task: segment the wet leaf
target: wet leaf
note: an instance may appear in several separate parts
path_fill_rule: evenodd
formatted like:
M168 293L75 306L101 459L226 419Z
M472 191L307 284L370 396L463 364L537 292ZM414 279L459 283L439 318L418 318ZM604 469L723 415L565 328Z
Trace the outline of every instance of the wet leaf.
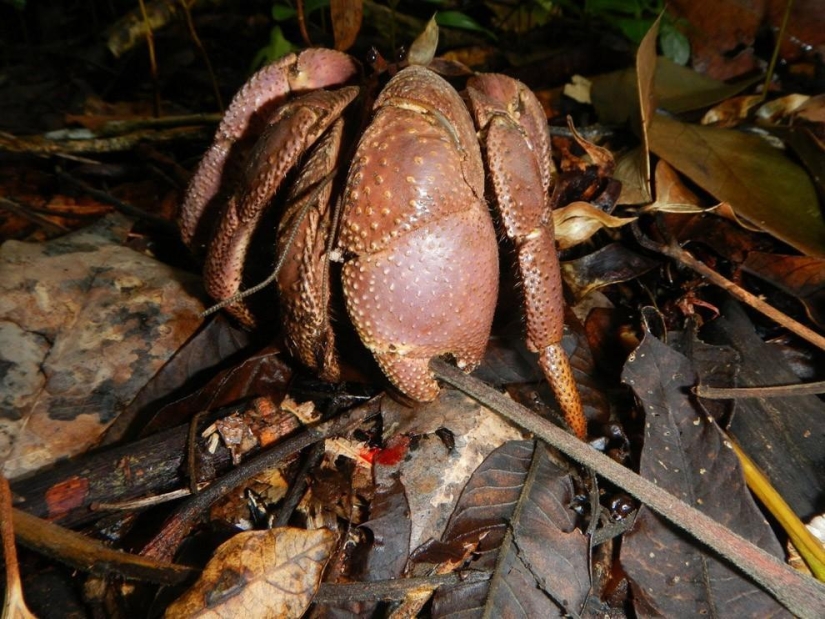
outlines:
M782 549L748 491L737 459L719 430L696 405L688 390L696 383L696 375L688 359L648 333L626 364L621 380L632 388L645 414L645 439L639 473L777 557L783 557ZM633 530L626 535L622 547L621 562L631 582L636 611L639 615L682 616L686 613L728 616L789 616L778 603L729 564L720 560L643 506L639 512Z
M736 412L728 430L742 448L753 459L790 506L801 518L807 519L821 512L821 498L825 493L825 478L822 473L825 450L825 426L821 423L825 412L825 404L816 395L780 398L743 398L736 401ZM720 307L721 316L704 327L702 331L703 338L708 342L730 346L739 353L740 363L735 384L718 386L750 387L795 384L801 381L776 347L764 342L740 305L729 300Z
M284 618L301 617L311 602L335 542L335 535L326 529L308 530L286 527L265 531L252 531L239 533L219 547L196 584L168 608L165 616L169 619L191 617L215 618L233 616L249 619L261 617Z
M330 0L331 19L332 23L335 45L335 49L342 51L349 49L353 45L356 40L361 27L363 12L363 0Z
M731 130L685 124L658 114L651 126L651 150L714 196L731 204L736 214L810 256L825 257L825 225L814 188L807 174L787 157L758 137Z

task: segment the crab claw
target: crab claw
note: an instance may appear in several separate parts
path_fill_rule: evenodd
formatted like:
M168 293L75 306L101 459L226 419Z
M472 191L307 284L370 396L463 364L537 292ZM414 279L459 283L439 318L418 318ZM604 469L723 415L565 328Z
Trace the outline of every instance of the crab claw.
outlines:
M291 54L263 68L250 79L233 98L218 128L213 143L202 159L188 187L179 215L179 226L183 241L192 249L197 240L203 235L204 213L215 200L224 181L224 171L229 154L234 144L247 134L256 119L272 112L274 107L284 102L290 94L303 92L343 84L351 80L359 71L358 65L350 56L333 50L321 49L309 49L298 55Z

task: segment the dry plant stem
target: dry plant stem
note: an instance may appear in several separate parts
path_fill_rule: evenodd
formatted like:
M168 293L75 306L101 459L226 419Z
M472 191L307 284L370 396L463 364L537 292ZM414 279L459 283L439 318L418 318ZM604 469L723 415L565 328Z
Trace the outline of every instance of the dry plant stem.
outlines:
M431 363L431 367L439 379L455 387L533 434L582 465L593 468L598 474L619 486L660 515L704 544L713 552L720 555L760 585L792 613L803 618L819 619L825 606L825 586L813 579L802 575L772 556L668 492L620 465L603 454L481 382L469 376L442 360L435 359Z
M818 580L825 581L825 549L819 541L804 525L772 485L765 475L735 441L729 438L732 446L740 461L748 487L775 519L788 535L791 541L811 571Z
M786 30L793 4L793 0L786 0L783 18L777 37L769 66L767 70L762 92L761 97L762 102L766 99L779 55L782 42L784 39Z
M129 217L145 221L153 224L159 227L164 231L171 234L177 234L177 229L173 223L161 217L147 212L128 203L123 202L106 192L98 190L62 171L58 169L57 174L60 179L68 182L95 198L114 207L119 212Z
M21 544L44 555L55 559L80 570L102 576L110 576L114 573L128 578L168 585L179 583L193 575L193 569L185 566L162 562L115 550L85 536L15 509L12 517L15 533Z
M763 387L717 388L704 385L697 385L693 391L698 397L712 399L766 398L811 395L825 394L825 381L819 381L810 383Z
M47 232L51 234L64 234L68 232L67 228L50 220L46 217L29 209L24 205L0 196L0 210L4 210L28 220L44 229Z
M434 590L442 586L448 586L460 584L470 584L490 580L491 572L481 571L473 571L464 573L454 573L422 577L402 578L394 580L360 583L335 584L329 583L322 583L318 591L313 599L313 603L336 606L350 602L360 602L399 601L404 600L408 592L421 588L427 588Z
M275 466L288 457L317 442L332 436L341 435L356 427L365 420L379 413L380 399L376 398L332 420L320 423L307 429L295 437L283 441L234 469L180 506L167 520L162 529L143 549L141 555L158 560L170 561L180 544L196 523L213 503L254 476Z
M22 592L12 519L12 499L8 480L0 474L0 536L2 543L6 579L2 615L2 619L24 619L30 617L34 617L26 607Z
M692 269L739 300L745 303L825 352L825 337L819 334L777 310L759 298L722 276L700 261L674 241L667 244L657 243L643 233L637 223L633 223L632 230L637 240L643 247L667 256Z
M109 137L54 139L42 135L26 136L16 136L0 131L0 150L44 156L57 156L86 163L90 161L80 158L79 154L124 152L131 151L142 143L155 144L208 139L211 132L206 125L199 124L195 126L177 126L161 131L150 129L139 130Z

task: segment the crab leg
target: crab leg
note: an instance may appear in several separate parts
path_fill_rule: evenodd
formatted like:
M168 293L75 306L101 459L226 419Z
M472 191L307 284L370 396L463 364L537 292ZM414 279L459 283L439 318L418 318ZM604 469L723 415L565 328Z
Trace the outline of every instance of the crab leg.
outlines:
M219 223L207 255L204 271L204 281L207 292L214 298L221 300L233 297L240 289L245 259L250 240L260 218L288 172L341 114L346 106L357 96L357 87L345 87L335 91L315 91L288 102L280 108L257 142L245 171L244 190L230 199ZM239 302L228 306L229 311L242 323L251 326L254 321L246 305Z
M218 129L213 143L202 159L188 187L179 216L179 225L183 241L191 248L202 225L203 214L217 195L223 181L224 170L228 155L233 145L247 133L256 114L271 112L274 106L283 102L290 93L308 91L345 83L358 73L358 66L352 58L340 52L323 49L310 49L298 55L291 54L262 69L251 78L233 98Z
M563 294L549 198L553 172L547 123L540 105L533 94L523 84L502 75L489 74L471 78L467 91L476 121L490 172L492 189L504 230L517 249L518 266L524 290L528 348L539 353L539 362L554 392L568 424L579 437L584 439L587 433L586 420L568 358L561 345L564 322Z
M320 378L333 382L338 380L340 372L335 352L334 336L329 313L329 260L327 254L332 222L330 203L332 188L330 175L334 173L341 147L343 120L339 118L316 144L302 166L301 176L295 182L287 199L287 207L279 225L277 252L283 265L276 277L281 299L283 328L290 351L308 368L318 371Z

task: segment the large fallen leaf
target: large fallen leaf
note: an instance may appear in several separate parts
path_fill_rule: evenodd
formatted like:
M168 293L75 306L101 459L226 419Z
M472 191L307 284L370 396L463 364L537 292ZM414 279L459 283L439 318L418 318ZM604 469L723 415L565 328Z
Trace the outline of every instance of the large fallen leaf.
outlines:
M478 469L466 486L441 542L433 544L416 558L423 561L439 558L447 561L460 559L463 554L473 551L474 560L469 565L475 569L496 569L491 580L442 588L437 592L433 607L433 617L464 613L514 617L547 617L562 616L568 611L579 613L590 586L587 538L575 527L576 515L570 505L575 491L569 473L550 459L544 446L534 449L534 442L516 441L506 444L491 454Z
M732 130L686 124L658 114L650 127L650 146L652 151L718 199L730 203L737 215L744 218L804 253L812 256L825 257L825 223L812 182L804 170L794 163L783 153L773 148L760 138Z
M201 302L187 292L198 279L120 245L131 224L122 216L111 216L88 228L40 245L9 241L0 248L0 368L0 461L9 479L92 447L115 417L200 325Z
M308 530L285 527L266 531L250 531L237 534L219 547L196 584L168 608L165 616L170 619L199 617L206 618L239 617L246 619L271 618L275 619L301 617L311 602L335 542L335 535L327 529Z
M728 431L768 477L784 499L801 518L808 519L822 512L822 498L825 494L825 426L825 403L815 395L800 395L780 398L742 398L736 401L736 412ZM702 331L703 338L712 343L730 346L738 352L740 357L736 383L723 386L750 387L794 384L801 382L792 367L775 346L764 342L742 307L731 299L720 306L721 316L704 327Z
M688 359L648 333L625 366L622 378L634 391L645 413L645 439L639 473L775 556L783 557L782 549L748 491L737 459L717 427L697 406L688 389L696 383L695 373ZM687 538L666 521L643 506L640 510L632 531L626 535L622 546L621 561L631 583L637 615L672 617L694 615L770 617L789 616L775 600L732 567Z

